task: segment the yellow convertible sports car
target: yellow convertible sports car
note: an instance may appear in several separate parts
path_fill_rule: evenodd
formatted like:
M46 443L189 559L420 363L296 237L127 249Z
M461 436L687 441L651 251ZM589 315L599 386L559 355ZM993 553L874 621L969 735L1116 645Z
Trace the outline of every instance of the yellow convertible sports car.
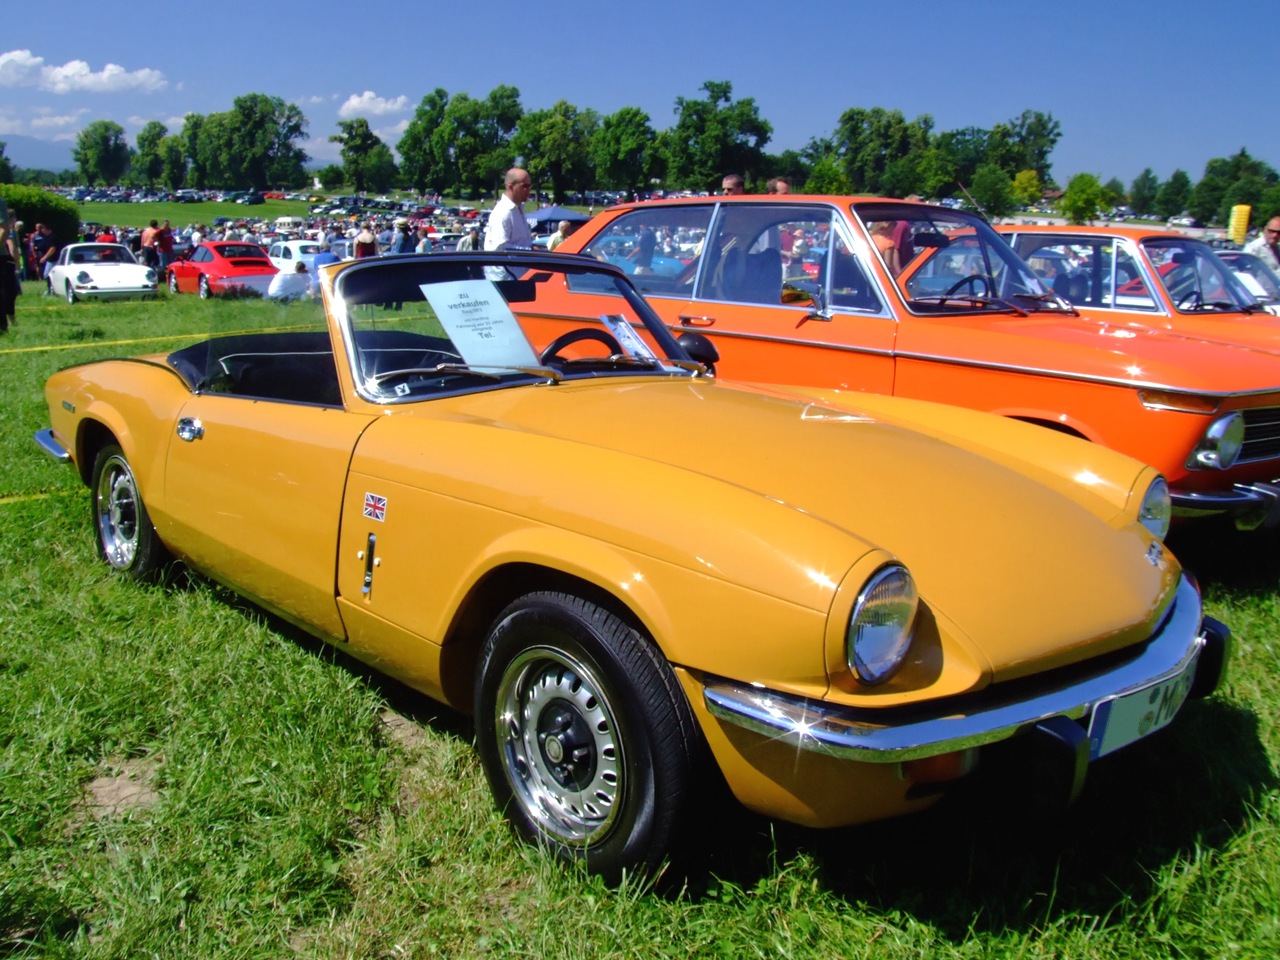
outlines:
M1027 749L1058 773L1064 802L1081 788L1087 765L1168 724L1188 699L1213 692L1222 673L1230 634L1202 613L1199 593L1164 546L1169 496L1157 472L1106 448L982 413L917 401L818 389L798 393L719 382L707 372L715 352L694 334L676 342L618 267L575 256L470 253L393 257L331 265L320 270L325 316L310 329L242 329L163 355L90 363L57 372L46 385L52 427L36 436L45 451L72 462L88 487L100 555L125 575L148 577L176 558L342 649L474 717L477 747L497 802L522 836L611 877L663 861L714 763L742 804L771 816L818 827L851 824L924 809L996 749ZM577 317L545 310L569 279L611 294L618 313Z

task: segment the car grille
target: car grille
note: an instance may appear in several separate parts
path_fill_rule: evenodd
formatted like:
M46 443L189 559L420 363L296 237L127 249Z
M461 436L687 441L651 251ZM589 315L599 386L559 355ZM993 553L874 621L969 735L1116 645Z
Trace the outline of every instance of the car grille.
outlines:
M1245 421L1245 436L1238 462L1252 462L1280 458L1280 407L1261 407L1241 410Z

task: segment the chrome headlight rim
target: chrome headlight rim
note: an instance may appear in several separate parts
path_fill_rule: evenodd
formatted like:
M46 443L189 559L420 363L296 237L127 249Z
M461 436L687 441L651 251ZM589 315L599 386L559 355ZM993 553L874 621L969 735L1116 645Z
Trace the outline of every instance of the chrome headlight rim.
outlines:
M896 673L910 650L919 602L919 594L909 570L900 562L890 562L881 566L869 577L856 598L846 630L845 652L847 666L860 684L873 685L883 683Z
M1172 517L1172 500L1167 482L1163 476L1157 476L1148 486L1139 505L1137 520L1145 528L1158 540L1163 541L1168 534Z
M1211 469L1226 470L1235 464L1241 452L1245 433L1245 423L1243 415L1238 411L1233 411L1215 419L1206 429L1186 462L1187 469Z

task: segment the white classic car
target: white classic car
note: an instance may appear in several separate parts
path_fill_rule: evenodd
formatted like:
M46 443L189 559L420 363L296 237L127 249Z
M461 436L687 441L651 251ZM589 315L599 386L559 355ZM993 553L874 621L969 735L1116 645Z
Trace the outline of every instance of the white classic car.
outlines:
M157 290L158 278L156 270L138 262L126 246L115 243L79 243L65 246L60 253L47 279L49 294L65 296L69 304L81 299L118 299L155 296Z

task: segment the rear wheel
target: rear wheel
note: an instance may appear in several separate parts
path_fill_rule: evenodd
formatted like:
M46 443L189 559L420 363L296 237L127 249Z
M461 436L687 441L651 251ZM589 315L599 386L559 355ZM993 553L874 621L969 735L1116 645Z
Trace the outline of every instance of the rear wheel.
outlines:
M202 299L209 299L212 295L212 293L209 281L207 277L202 274L199 280L199 297Z
M99 555L113 568L134 578L143 579L154 577L168 562L169 556L151 522L129 462L118 445L112 444L101 449L95 459L91 482L92 500L92 516Z
M692 713L669 665L649 639L614 614L582 598L560 593L532 593L514 602L495 620L485 644L476 678L476 743L495 799L522 839L547 847L564 860L584 860L589 868L615 883L625 870L652 871L667 857L691 790L697 735Z

